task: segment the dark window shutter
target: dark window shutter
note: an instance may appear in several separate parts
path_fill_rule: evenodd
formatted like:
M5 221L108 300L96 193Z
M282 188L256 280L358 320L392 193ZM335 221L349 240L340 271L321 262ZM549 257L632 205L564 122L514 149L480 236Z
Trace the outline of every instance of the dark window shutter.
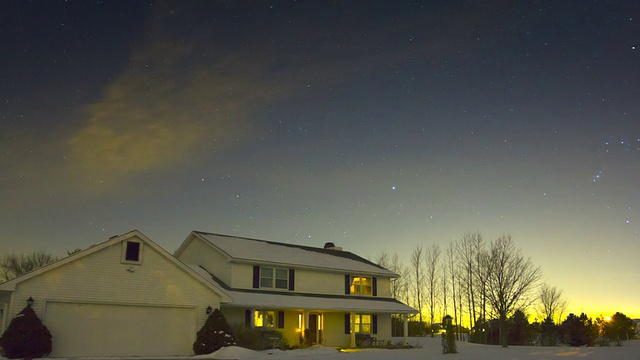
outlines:
M351 279L350 275L345 275L345 294L350 294L350 291Z
M293 269L289 269L289 291L294 291L295 287L295 270Z
M284 327L284 311L279 311L278 314L278 320L277 327L281 329L285 328Z
M377 315L373 314L375 315L372 315L372 328L373 334L377 334Z
M377 279L378 278L374 277L372 279L372 292L373 296L377 296Z
M350 313L346 313L345 316L345 334L350 334L350 317Z
M260 266L255 265L253 268L253 288L259 288L260 286Z
M245 309L245 325L249 327L251 324L251 310L247 309L246 311Z

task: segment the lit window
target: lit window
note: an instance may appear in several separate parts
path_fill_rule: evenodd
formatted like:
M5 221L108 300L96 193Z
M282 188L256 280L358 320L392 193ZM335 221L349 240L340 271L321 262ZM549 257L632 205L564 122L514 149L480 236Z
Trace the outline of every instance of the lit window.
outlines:
M280 268L274 268L264 267L260 266L260 287L265 288L288 289L288 280L289 274L288 269Z
M372 295L372 288L373 290L372 281L372 277L365 277L353 276L350 289L350 293L353 294L368 295Z
M275 311L267 311L259 310L254 312L254 321L255 327L268 328L276 328L275 317Z
M355 333L369 333L369 335L372 331L372 316L367 314L356 314L355 317L354 329Z

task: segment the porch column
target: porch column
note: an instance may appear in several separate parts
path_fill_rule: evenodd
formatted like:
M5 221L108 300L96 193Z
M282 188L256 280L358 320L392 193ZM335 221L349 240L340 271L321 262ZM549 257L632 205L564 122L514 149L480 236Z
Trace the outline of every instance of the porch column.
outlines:
M408 345L408 319L409 315L408 313L403 315L403 345Z
M249 318L250 322L250 328L255 328L255 313L256 309L252 308L251 310L250 308L250 314Z
M355 330L354 332L355 326L355 314L354 312L350 312L350 346L351 348L355 348L356 347L355 334Z

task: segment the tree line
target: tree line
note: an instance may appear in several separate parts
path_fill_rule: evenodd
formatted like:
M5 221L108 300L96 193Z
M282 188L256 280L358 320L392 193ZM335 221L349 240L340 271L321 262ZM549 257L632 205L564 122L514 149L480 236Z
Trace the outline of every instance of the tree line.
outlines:
M400 277L391 281L391 296L419 310L415 320L410 323L410 336L436 332L443 316L452 315L459 340L463 333L472 341L483 343L496 343L506 346L511 342L516 324L524 329L537 329L535 342L542 343L542 339L554 338L556 342L565 338L558 327L562 323L568 303L561 290L542 281L542 270L516 246L511 236L506 234L487 242L480 232L466 233L459 239L450 241L444 250L437 244L427 246L417 245L411 253L408 265L403 264L398 255L381 252L375 260L378 264L397 273ZM542 322L529 325L525 311L532 311ZM517 318L522 316L528 322L526 326Z

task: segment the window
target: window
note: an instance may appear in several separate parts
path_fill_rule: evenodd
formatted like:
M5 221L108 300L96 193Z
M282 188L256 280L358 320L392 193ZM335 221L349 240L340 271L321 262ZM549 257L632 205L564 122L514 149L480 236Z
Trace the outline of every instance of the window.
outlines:
M290 284L288 282L289 278L289 273L288 269L280 268L260 267L260 287L265 288L288 289Z
M355 316L354 331L356 333L363 333L368 334L372 333L372 315L366 314L356 314Z
M254 312L254 324L256 328L260 327L261 328L276 328L276 319L274 311L269 311L259 310Z
M372 288L373 290L373 282L371 277L352 276L351 279L350 293L352 294L369 295L373 294Z
M141 263L141 259L142 243L138 241L133 241L129 240L123 242L123 247L122 262L127 263Z

